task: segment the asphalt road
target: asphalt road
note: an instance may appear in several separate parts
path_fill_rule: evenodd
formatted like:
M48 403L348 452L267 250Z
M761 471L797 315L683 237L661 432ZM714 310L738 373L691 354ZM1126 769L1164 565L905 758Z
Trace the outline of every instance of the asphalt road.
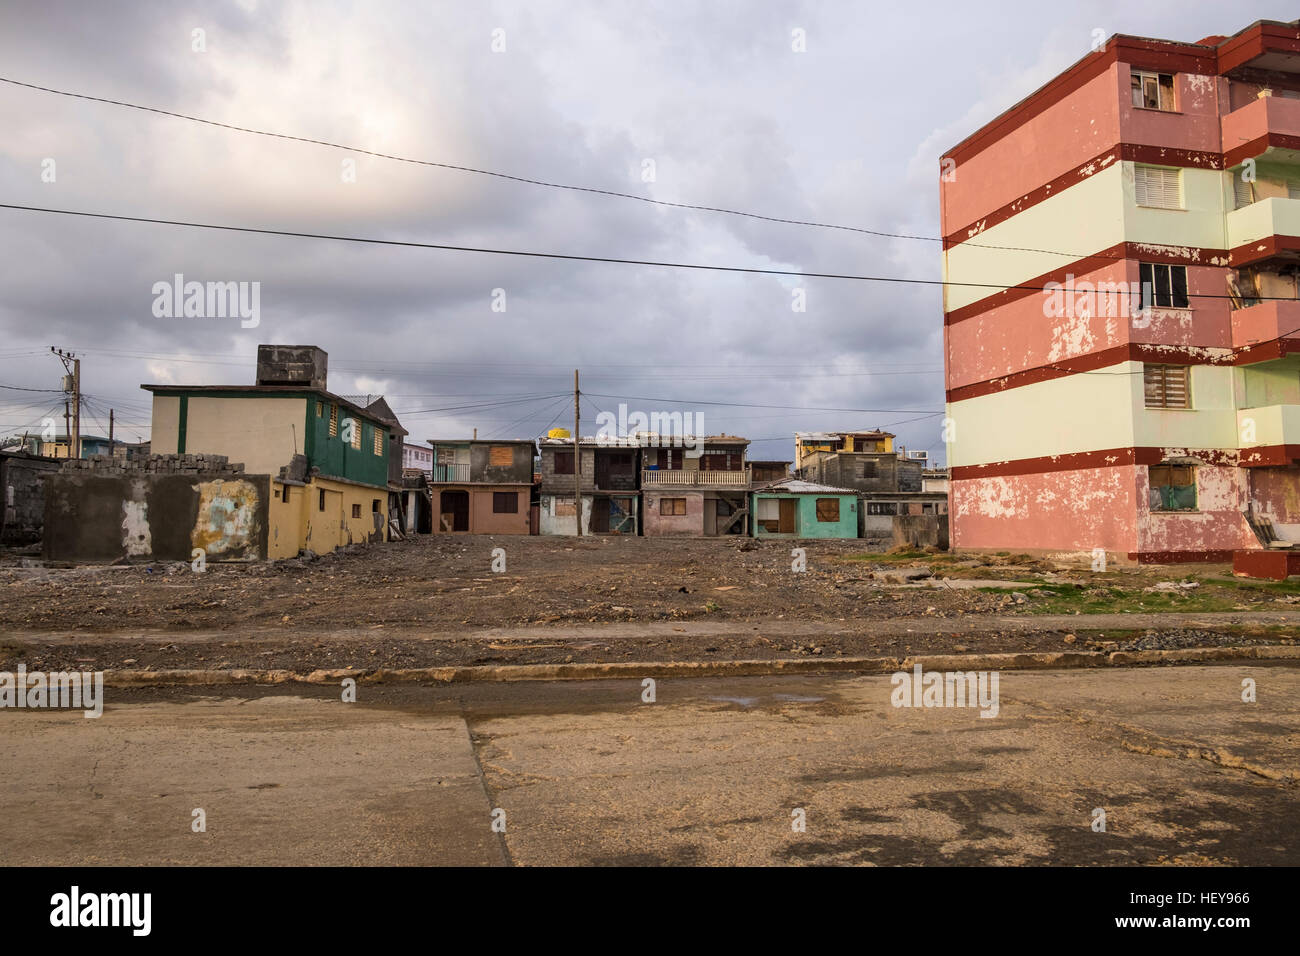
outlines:
M975 708L894 708L888 676L660 680L654 703L644 702L640 680L430 686L361 686L356 704L321 686L109 690L103 718L88 721L78 712L0 710L0 864L796 864L1300 864L1294 821L1300 817L1300 666L1262 665L1001 673L998 715L984 719ZM1256 681L1257 703L1241 701L1243 678ZM194 809L203 810L207 830L194 832ZM1096 809L1105 809L1106 831L1096 830Z

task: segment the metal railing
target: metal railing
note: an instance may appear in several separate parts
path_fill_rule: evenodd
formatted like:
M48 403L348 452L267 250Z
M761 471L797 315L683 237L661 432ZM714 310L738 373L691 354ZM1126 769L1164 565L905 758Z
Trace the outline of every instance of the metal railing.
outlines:
M658 469L642 470L642 487L716 487L739 488L748 487L751 479L750 470L748 466L742 471L720 471Z
M432 467L431 475L429 480L433 482L466 482L470 480L470 467L469 463L455 464L443 464L435 463Z

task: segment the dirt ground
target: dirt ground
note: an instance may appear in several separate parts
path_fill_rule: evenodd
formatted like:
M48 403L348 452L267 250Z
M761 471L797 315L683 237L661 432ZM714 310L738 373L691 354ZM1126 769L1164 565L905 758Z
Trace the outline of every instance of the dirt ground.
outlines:
M1009 554L964 555L868 551L862 541L759 542L747 539L426 536L271 564L212 564L199 574L183 563L45 568L37 558L11 553L0 557L0 664L25 659L29 667L234 668L410 667L458 664L687 659L757 659L994 651L1161 648L1231 643L1290 642L1300 628L1286 623L1261 624L1258 612L1291 610L1300 598L1297 584L1234 580L1225 565L1117 568L1098 574L1085 566ZM806 550L807 571L793 572L791 549ZM495 548L505 550L505 572L491 571Z

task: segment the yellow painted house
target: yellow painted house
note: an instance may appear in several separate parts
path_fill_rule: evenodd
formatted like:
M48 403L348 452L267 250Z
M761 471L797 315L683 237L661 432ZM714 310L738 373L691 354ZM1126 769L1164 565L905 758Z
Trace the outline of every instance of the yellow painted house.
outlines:
M292 558L305 548L320 554L354 543L385 539L388 522L388 486L390 443L397 440L395 429L370 411L325 389L326 352L313 346L261 346L258 353L257 385L249 386L202 386L142 385L153 395L152 454L222 455L243 465L247 475L270 475L271 500L267 504L267 558Z

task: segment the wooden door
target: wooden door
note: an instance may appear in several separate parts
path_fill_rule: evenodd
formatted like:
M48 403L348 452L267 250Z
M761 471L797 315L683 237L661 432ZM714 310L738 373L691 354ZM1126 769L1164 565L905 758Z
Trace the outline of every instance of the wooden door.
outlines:
M798 500L793 498L781 498L779 502L779 533L786 534L796 534Z

